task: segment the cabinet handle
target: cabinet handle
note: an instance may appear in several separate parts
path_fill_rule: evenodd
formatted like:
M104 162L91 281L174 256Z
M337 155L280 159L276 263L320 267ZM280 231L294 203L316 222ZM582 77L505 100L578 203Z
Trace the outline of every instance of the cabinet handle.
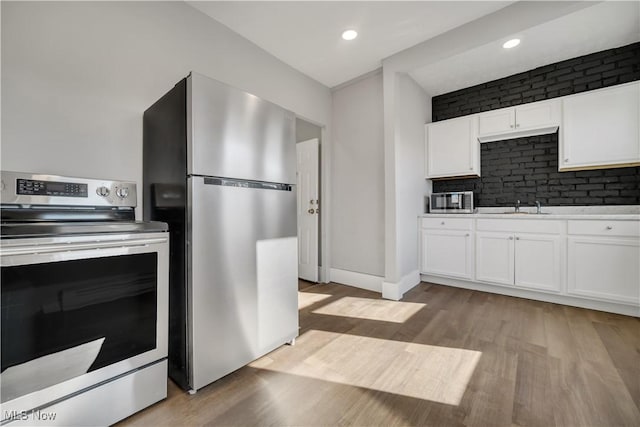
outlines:
M520 125L518 124L516 124L517 129Z
M612 230L613 227L611 226L607 226L606 229L608 230Z
M518 237L516 237L516 240L520 240L520 238Z
M567 162L569 161L569 158L565 158L564 161Z
M510 235L509 240L513 240L513 236L511 236Z
M443 221L442 220L441 225L445 225L445 222Z
M510 128L513 128L514 126L515 125L510 125Z
M468 237L471 235L468 233L466 233L465 236Z

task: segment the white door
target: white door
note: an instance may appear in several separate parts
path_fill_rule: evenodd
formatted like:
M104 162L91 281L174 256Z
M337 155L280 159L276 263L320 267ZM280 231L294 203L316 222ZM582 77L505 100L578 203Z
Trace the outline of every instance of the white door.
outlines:
M315 138L296 144L297 156L297 211L298 233L298 269L300 278L313 282L318 282L318 234L320 209L319 204L319 140Z
M587 166L596 166L622 164L637 164L640 160L640 83L616 86L596 91L590 91L567 97L562 100L563 119L561 126L559 169L563 169Z
M505 108L479 114L479 128L478 135L483 136L508 132L513 130L515 125L515 108Z
M515 285L522 287L556 292L560 292L561 278L561 237L558 235L536 235L521 234L516 235L515 250Z
M560 100L555 99L547 102L536 102L522 105L515 107L516 115L516 130L522 130L540 128L547 126L558 126L560 118Z
M477 116L473 115L436 122L425 125L426 163L427 168L426 173L426 178L475 175L479 175L479 165L476 161L479 156L479 144L477 138Z
M569 236L568 241L568 294L630 304L637 306L640 304L640 262L640 242L633 238L607 238L583 236Z
M422 230L422 272L431 274L472 279L472 243L469 231L447 230Z
M497 284L514 285L514 237L512 233L492 232L476 232L476 280L481 281L488 282Z

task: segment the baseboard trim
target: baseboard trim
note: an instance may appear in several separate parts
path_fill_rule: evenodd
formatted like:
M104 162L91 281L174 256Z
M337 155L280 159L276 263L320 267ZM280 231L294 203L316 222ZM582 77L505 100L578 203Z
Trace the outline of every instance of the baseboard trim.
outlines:
M399 282L390 282L384 281L382 284L382 298L399 301L405 293L420 283L421 279L419 270L414 270L401 278Z
M640 308L630 305L601 301L573 297L571 296L542 293L516 288L511 288L462 280L422 274L421 281L437 284L510 296L559 304L631 316L640 317Z
M333 282L358 288L376 292L382 292L383 277L339 269L331 268L330 271L330 281Z

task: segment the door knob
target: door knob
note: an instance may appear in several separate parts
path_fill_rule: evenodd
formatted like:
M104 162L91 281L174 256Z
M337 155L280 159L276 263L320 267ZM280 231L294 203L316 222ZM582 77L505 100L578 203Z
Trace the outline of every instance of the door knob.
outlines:
M310 204L314 204L314 200L312 198L310 201Z
M318 214L319 214L319 208L317 208L316 210L315 208L315 213Z
M308 209L308 213L311 214L315 213L314 212L314 210L315 209L312 208Z

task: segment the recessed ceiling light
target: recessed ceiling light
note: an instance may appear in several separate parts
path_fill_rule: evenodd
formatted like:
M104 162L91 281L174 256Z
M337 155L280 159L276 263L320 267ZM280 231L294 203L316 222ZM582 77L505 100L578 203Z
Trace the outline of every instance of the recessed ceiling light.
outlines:
M357 37L358 33L354 30L347 30L342 33L342 38L349 41L354 39Z
M515 39L508 40L508 41L503 44L503 48L508 49L515 47L520 44L520 39L515 38Z

